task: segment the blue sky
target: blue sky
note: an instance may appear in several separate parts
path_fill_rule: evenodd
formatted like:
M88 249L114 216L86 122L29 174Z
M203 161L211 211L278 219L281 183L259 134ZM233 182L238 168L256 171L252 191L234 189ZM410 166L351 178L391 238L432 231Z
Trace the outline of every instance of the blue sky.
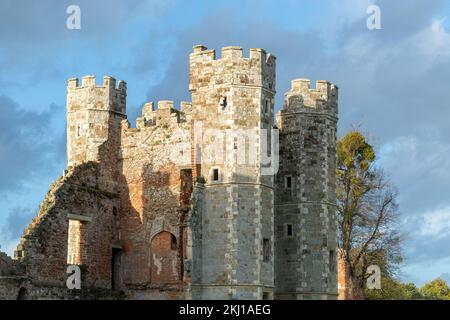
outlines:
M324 1L195 1L43 0L39 1L1 0L0 7L0 242L4 251L12 252L24 228L34 215L51 182L61 174L65 166L65 87L67 78L89 74L113 76L128 82L128 114L132 124L144 102L164 99L189 100L188 85L188 56L194 44L202 44L218 50L223 46L240 45L248 52L249 47L261 47L277 56L277 108L283 105L283 93L287 91L293 78L328 79L340 87L340 135L356 125L369 134L379 153L379 162L399 190L399 201L402 220L400 226L405 236L404 250L405 260L401 275L403 279L420 284L440 276L450 281L450 125L450 110L448 94L450 83L450 3L438 0L422 1L400 0L371 1L359 0ZM366 29L366 8L373 3L381 7L382 30ZM67 30L66 25L66 7L75 3L81 7L81 30Z

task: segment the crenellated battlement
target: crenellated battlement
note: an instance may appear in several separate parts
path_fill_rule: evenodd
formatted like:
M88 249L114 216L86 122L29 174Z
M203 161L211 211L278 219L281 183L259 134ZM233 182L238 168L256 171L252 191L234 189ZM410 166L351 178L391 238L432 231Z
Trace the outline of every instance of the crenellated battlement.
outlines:
M311 108L315 109L315 111L330 112L337 115L338 87L335 85L325 80L317 80L315 88L311 88L311 81L308 79L295 79L291 81L291 90L285 93L285 109L287 112L291 111L295 111L299 109Z
M221 57L217 59L215 49L209 49L202 45L197 45L193 47L193 51L189 57L193 57L208 60L231 60L235 59L258 60L264 63L268 63L269 60L276 59L276 57L270 53L268 54L264 49L260 48L249 48L249 57L244 57L243 52L243 48L239 46L228 46L221 48Z
M155 108L154 102L149 102L145 103L142 109L142 115L136 119L136 128L140 128L148 126L154 126L174 124L185 122L190 118L190 114L192 110L192 106L191 102L181 101L179 109L175 108L174 101L170 100L162 100L157 102L157 108Z
M122 80L116 81L115 78L108 76L104 76L102 83L98 85L96 82L96 77L93 75L87 75L81 78L81 85L78 78L70 78L67 82L67 101L68 111L77 111L83 109L102 109L109 110L125 114L126 112L126 96L127 87L126 82Z
M215 49L209 49L202 45L193 46L193 51L190 55L190 83L189 88L191 92L203 88L222 85L246 85L261 86L273 91L275 90L275 56L260 48L250 48L248 57L244 57L243 48L238 46L228 46L221 49L221 57L217 58Z
M98 85L96 83L96 77L93 75L87 75L81 78L81 86L78 78L74 77L67 80L67 89L78 89L91 87L104 88L108 88L116 90L126 94L127 87L126 82L122 80L116 81L116 79L112 77L108 76L104 76L102 84Z

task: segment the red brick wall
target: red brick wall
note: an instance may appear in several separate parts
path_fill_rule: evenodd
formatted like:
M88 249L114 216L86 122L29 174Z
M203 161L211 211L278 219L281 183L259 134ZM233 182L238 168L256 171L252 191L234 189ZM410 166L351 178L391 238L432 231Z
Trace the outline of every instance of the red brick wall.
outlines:
M151 260L151 275L150 279L152 284L162 284L177 283L179 279L179 270L178 247L178 242L173 247L172 240L173 235L167 231L163 231L154 236L151 242L151 251L152 255Z
M364 298L362 292L360 288L355 282L351 275L350 269L346 260L345 260L343 251L339 249L338 254L338 300L363 300Z

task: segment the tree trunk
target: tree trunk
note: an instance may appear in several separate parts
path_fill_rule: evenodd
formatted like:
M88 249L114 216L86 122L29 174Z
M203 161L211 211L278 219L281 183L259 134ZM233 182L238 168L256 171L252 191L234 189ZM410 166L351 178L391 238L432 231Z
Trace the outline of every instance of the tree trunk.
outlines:
M349 264L346 258L346 254L344 250L338 248L338 300L364 300L364 297L360 282L352 276Z

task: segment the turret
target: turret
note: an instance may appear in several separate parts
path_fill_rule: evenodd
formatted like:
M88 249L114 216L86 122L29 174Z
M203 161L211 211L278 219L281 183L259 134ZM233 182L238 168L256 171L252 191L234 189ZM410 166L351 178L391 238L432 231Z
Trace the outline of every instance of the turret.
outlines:
M120 80L116 85L116 81L113 77L104 76L102 85L97 85L95 76L90 75L83 77L80 86L77 78L72 78L67 81L67 155L68 167L74 166L91 161L101 163L102 173L105 177L104 181L112 185L114 184L114 176L116 172L116 164L118 151L120 143L120 124L123 119L126 119L126 83Z
M337 86L325 80L318 80L316 83L316 88L311 88L311 81L308 79L296 79L291 81L291 90L285 93L285 109L280 111L287 113L300 111L303 112L327 114L336 118L338 114L338 90Z
M315 89L311 88L309 79L297 79L292 81L292 87L285 95L285 106L278 114L278 126L280 130L280 167L275 181L276 187L275 205L276 247L275 283L276 295L279 299L337 299L337 272L336 257L337 249L336 226L336 137L338 109L338 91L335 85L323 80L317 81Z

